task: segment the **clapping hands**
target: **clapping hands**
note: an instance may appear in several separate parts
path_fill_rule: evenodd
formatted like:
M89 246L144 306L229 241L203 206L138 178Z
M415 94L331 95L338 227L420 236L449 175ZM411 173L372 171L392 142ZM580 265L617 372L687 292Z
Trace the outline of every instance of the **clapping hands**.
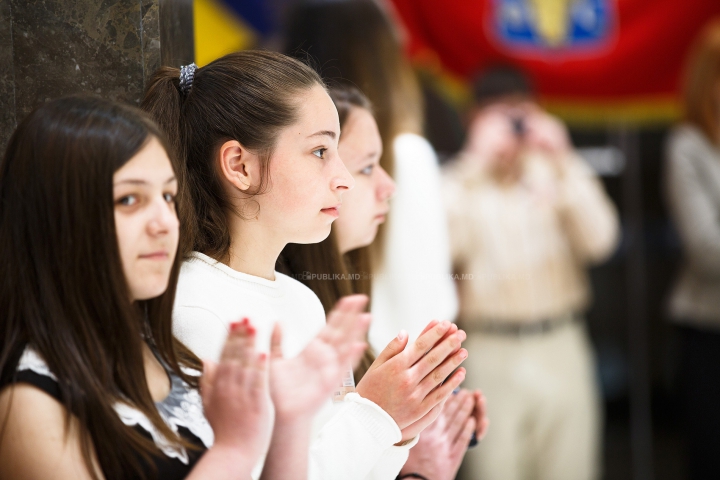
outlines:
M271 341L270 380L270 391L276 414L276 421L292 421L305 416L313 416L330 397L332 393L339 385L344 372L354 367L361 357L367 346L364 340L371 318L370 314L363 312L369 299L364 295L354 295L342 298L328 315L326 325L297 357L289 359L283 357L281 349L281 332L279 326L275 327Z

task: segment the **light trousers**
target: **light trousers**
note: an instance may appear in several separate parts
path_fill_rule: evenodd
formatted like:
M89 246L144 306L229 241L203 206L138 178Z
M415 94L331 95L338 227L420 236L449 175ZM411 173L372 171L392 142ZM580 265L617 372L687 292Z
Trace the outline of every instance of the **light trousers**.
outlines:
M599 477L601 420L597 379L592 352L583 322L573 322L546 333L521 336L469 332L464 346L470 353L464 365L467 370L465 388L481 388L487 399L487 414L491 424L486 438L475 448L468 451L458 478L462 480L593 480Z

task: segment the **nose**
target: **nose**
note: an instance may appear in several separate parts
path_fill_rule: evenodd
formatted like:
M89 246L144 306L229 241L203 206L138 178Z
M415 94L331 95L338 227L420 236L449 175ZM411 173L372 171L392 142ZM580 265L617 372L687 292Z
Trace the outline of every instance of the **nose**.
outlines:
M334 191L345 191L353 188L355 184L354 178L347 169L339 155L336 155L333 164L333 174L331 184L331 189Z
M161 197L158 201L154 202L148 223L148 232L154 236L167 234L179 228L179 222L173 204L169 203L163 198Z
M376 193L378 201L385 201L391 198L394 194L396 189L396 185L394 181L390 176L382 167L378 165L377 167L378 175L378 179L376 189Z

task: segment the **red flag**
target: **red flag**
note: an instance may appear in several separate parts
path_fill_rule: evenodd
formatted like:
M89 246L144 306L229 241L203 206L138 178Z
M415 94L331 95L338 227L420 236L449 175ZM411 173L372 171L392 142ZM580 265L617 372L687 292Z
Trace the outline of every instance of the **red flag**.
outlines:
M447 74L467 80L478 70L498 63L513 64L525 70L533 81L542 102L568 120L583 121L621 120L626 121L669 120L676 118L679 111L678 95L685 58L696 35L707 21L720 13L720 0L445 0L391 0L409 34L409 54L420 65L436 64Z

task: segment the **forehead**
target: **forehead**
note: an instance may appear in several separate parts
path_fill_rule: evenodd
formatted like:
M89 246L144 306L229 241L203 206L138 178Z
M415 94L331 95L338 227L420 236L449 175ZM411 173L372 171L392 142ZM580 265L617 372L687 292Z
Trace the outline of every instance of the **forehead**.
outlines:
M336 133L336 139L339 132L339 120L337 111L331 99L325 90L319 84L306 92L299 98L298 121L287 129L292 133L302 137L304 140L309 135L324 131L330 131Z
M357 107L353 107L350 111L341 133L339 148L346 150L350 149L355 150L361 150L365 152L374 152L381 153L382 147L382 140L375 119L369 111L363 108Z
M165 150L161 144L155 137L151 137L139 152L138 152L120 168L114 173L113 180L116 182L128 179L142 179L149 182L154 181L165 182L169 177L173 176L174 172L168 156Z

